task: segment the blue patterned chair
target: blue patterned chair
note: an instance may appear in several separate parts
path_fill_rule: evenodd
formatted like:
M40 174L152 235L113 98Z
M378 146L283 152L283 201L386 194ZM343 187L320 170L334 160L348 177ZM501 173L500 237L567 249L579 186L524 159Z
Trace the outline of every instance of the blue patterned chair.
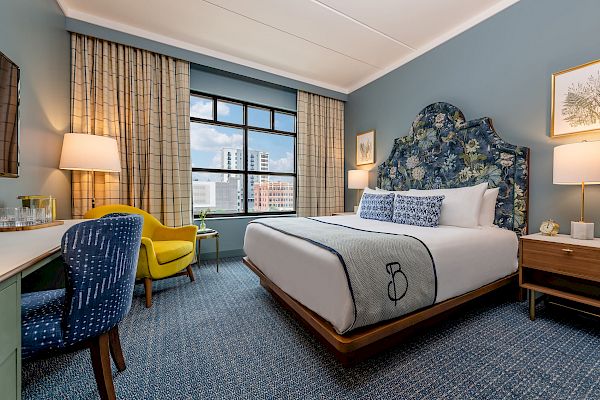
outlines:
M131 305L141 238L143 219L140 215L108 215L103 218L78 224L70 228L63 236L61 246L67 277L66 289L37 292L22 295L22 357L27 359L52 352L65 351L75 345L90 347L92 365L101 399L116 399L112 376L110 354L120 372L125 366L117 325L129 311Z

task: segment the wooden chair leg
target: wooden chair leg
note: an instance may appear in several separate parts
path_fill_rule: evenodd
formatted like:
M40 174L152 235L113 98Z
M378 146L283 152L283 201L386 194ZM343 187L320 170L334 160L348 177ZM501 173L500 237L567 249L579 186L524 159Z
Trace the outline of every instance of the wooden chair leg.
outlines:
M187 273L189 277L191 282L194 282L195 280L194 272L193 271L191 265L188 265L186 269L187 269Z
M110 353L115 364L119 372L126 370L126 365L120 341L119 333L117 325L107 333L109 334Z
M144 278L145 296L146 304L146 308L150 308L152 305L152 280L153 279L145 277L147 278Z
M113 382L109 350L109 333L105 333L91 340L90 350L92 365L99 393L101 400L116 400L116 396Z

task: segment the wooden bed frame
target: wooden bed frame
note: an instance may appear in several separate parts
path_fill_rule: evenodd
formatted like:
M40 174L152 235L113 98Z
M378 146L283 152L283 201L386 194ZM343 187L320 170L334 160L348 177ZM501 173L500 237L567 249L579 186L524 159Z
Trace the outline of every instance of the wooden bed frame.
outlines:
M260 278L260 284L266 289L283 305L297 316L301 322L311 330L334 354L339 361L345 366L349 366L395 345L415 333L442 320L466 303L497 290L508 287L514 288L519 300L522 300L522 292L518 287L518 273L512 274L475 290L423 309L398 318L355 330L346 335L339 335L330 323L292 298L268 278L248 257L244 257L242 262Z
M396 139L389 158L378 166L378 187L388 190L407 190L412 188L406 180L407 172L402 172L408 158L417 153L422 160L436 159L439 154L443 154L451 148L465 146L458 141L472 139L483 152L478 162L484 163L490 176L478 176L479 180L496 182L499 192L496 208L495 225L513 231L518 235L526 234L528 218L529 148L508 144L497 134L489 118L466 121L462 112L456 107L447 103L434 103L423 109L412 124L411 135ZM392 346L415 332L438 322L467 303L504 288L513 288L518 300L523 301L523 292L518 285L518 273L514 273L470 292L397 318L354 330L345 335L338 334L330 323L291 297L269 279L247 256L243 261L260 279L261 285L290 310L324 343L329 347L344 365L352 364ZM437 178L443 176L447 181L440 179L439 186L433 187L421 186L416 189L427 189L481 183L477 181L468 182L452 179L460 175L460 167L452 172L440 173L438 163L429 167L428 175ZM422 146L417 140L427 140L427 131L436 130L441 146ZM505 180L497 182L489 171L506 171ZM439 116L444 116L444 122L440 125ZM506 163L508 157L513 157L511 162ZM429 179L429 184L439 184Z

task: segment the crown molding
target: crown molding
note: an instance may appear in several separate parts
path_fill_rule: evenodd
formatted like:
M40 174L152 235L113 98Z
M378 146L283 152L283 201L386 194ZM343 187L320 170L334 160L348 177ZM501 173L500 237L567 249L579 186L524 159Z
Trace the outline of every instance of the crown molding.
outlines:
M67 13L67 9L66 5L63 4L63 0L56 0L57 5L58 5L62 12L66 17L68 17Z
M344 94L348 94L347 88L310 78L242 58L218 51L207 48L152 32L126 24L117 22L65 7L64 11L67 17L129 34L168 45L219 59L259 70L312 85Z
M504 0L469 19L453 29L437 37L421 47L416 49L407 56L400 59L386 67L380 69L374 73L350 86L343 87L303 76L222 52L197 45L152 32L126 24L117 22L72 9L65 4L65 0L55 0L63 12L67 17L129 34L168 45L219 59L308 84L345 94L351 93L404 65L489 18L520 1L521 0ZM327 8L336 13L346 17L358 24L387 37L388 36L361 22L325 5L317 0L310 0Z

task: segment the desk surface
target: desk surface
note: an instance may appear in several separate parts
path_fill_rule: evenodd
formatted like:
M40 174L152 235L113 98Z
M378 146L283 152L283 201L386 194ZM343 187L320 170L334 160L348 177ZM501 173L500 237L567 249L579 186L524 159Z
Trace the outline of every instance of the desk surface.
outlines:
M65 232L72 226L84 220L65 220L64 225L57 226L33 230L9 232L0 232L0 282L5 280L33 265L37 262L59 251L62 237Z

